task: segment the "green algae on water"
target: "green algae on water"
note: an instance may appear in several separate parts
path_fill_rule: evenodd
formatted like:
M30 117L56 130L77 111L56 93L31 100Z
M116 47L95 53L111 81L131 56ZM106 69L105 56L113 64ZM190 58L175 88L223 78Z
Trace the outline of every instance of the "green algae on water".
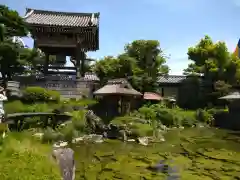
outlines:
M173 130L165 134L166 142L151 144L148 146L142 146L136 143L126 143L119 141L115 141L111 140L101 144L81 144L75 147L74 147L76 158L77 169L76 176L76 180L84 179L91 180L108 180L117 179L132 180L147 179L152 180L166 179L167 174L163 173L153 172L147 169L147 167L155 164L160 160L166 159L166 163L171 166L175 166L178 168L181 179L185 180L220 179L227 179L231 180L240 177L240 133L226 131L209 128L190 128L185 130Z

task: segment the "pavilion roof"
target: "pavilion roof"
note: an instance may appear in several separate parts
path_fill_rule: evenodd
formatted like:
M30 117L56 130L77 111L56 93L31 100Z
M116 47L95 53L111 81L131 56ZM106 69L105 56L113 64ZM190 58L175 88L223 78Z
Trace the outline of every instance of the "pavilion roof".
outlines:
M126 95L141 96L142 94L134 89L132 87L128 82L126 79L122 78L121 79L117 79L109 80L107 84L98 90L93 93L96 95L114 95L112 94L119 95Z
M25 14L24 18L26 23L33 25L41 25L56 26L75 27L85 27L98 26L98 21L100 13L82 13L68 12L64 12L50 11L33 9L27 8L26 14Z

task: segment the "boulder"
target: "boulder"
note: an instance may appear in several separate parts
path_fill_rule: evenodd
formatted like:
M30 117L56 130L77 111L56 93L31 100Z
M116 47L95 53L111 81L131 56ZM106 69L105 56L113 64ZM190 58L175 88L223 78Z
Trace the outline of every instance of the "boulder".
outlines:
M54 148L52 155L56 160L60 168L61 173L63 180L74 180L75 178L75 168L74 155L74 151L70 148L56 148L55 150Z
M149 142L148 137L139 137L138 140L139 144L146 146L147 146Z
M77 143L82 141L86 141L96 143L102 143L103 141L103 135L91 134L89 135L84 135L84 136L73 139L72 143Z
M89 128L91 131L91 133L101 134L105 131L106 127L104 123L101 119L101 118L94 114L95 113L91 110L88 110L86 114L85 115L86 119L86 123Z

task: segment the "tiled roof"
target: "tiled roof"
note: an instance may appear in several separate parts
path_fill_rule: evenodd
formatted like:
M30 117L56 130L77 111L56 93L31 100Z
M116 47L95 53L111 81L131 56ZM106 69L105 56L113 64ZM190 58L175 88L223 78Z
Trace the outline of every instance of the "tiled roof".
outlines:
M181 83L182 80L186 79L186 76L171 75L167 75L165 76L159 76L158 81L158 83L172 83L176 84Z
M119 78L117 79L112 79L108 80L107 84L128 84L128 81L124 78Z
M53 80L57 81L66 80L71 81L76 80L76 75L47 75L49 76L45 76L45 78L49 80ZM84 80L91 81L99 81L99 79L96 74L90 72L86 72L84 78ZM24 78L34 78L35 76L19 76L14 78L20 79L19 78L23 79ZM42 74L38 75L36 75L36 79L42 79L44 78L44 75Z
M164 98L159 95L159 94L152 92L145 92L143 98L146 100L159 100L159 101L163 99Z
M78 13L62 12L50 11L31 9L27 9L27 10L26 14L24 18L26 22L30 24L43 25L57 26L76 27L81 27L96 26L98 25L99 13Z
M99 81L99 79L96 74L92 74L94 73L86 72L88 73L85 73L84 79L87 80L95 81Z

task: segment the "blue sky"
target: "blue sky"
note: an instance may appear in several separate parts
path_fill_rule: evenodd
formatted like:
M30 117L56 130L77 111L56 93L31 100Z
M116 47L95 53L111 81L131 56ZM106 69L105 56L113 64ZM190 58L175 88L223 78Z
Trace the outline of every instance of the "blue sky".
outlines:
M214 41L222 40L226 42L230 51L233 51L240 36L239 26L240 8L240 0L118 0L70 0L66 1L62 0L0 0L1 4L6 4L11 8L16 10L22 15L24 15L26 7L40 9L62 11L85 12L100 12L100 50L96 52L88 53L89 56L98 59L108 55L117 55L122 52L125 44L137 39L152 39L159 40L166 55L171 56L167 62L171 69L171 74L182 74L182 69L186 68L189 62L187 59L187 48L194 45L206 34L211 36ZM27 45L32 46L32 41L26 40Z

